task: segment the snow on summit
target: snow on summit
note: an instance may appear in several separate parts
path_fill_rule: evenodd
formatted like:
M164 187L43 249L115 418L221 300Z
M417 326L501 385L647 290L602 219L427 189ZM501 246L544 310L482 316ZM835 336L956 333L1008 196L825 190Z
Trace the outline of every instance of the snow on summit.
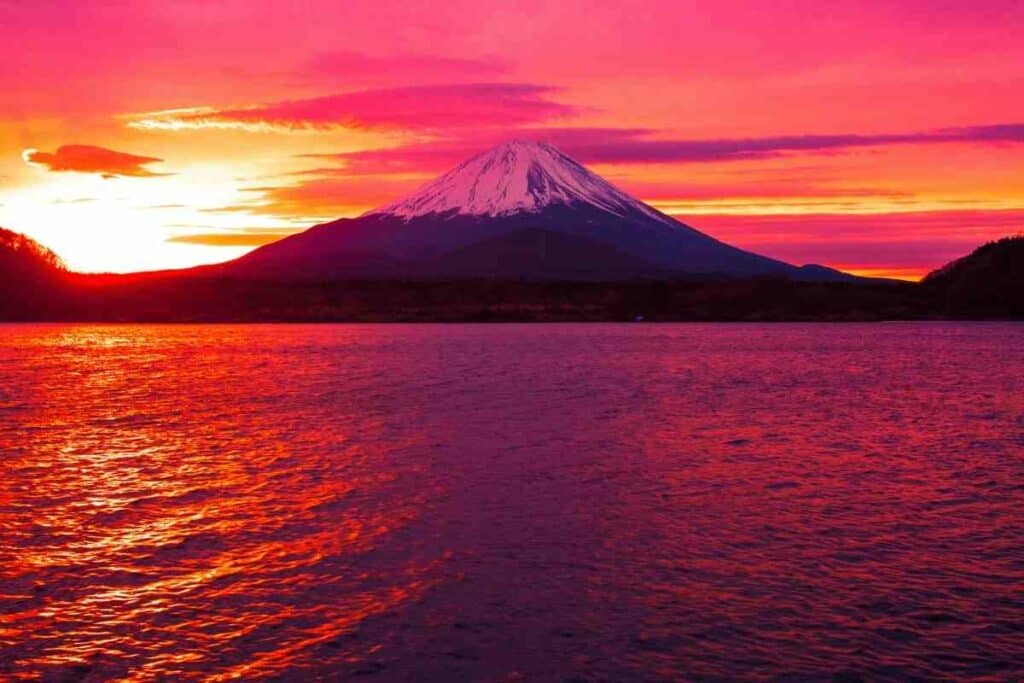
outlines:
M535 212L554 204L586 204L620 216L639 213L660 221L672 221L613 186L552 146L545 143L515 140L503 144L470 159L421 188L409 197L369 212L369 214L388 214L408 219L420 216L453 212L458 215L488 216L493 217L523 212Z

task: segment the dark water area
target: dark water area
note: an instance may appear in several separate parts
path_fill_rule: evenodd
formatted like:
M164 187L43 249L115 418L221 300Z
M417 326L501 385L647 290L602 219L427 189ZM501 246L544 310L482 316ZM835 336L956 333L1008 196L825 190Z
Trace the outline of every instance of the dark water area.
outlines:
M489 325L161 326L5 325L0 334L0 680L289 680L473 681L563 680L1007 681L1024 679L1024 324L909 323L832 325Z

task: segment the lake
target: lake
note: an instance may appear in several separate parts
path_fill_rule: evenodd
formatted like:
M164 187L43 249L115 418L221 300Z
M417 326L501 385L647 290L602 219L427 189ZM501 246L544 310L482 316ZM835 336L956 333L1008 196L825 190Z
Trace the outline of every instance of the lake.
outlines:
M187 326L0 325L0 678L70 680L348 680L416 681L619 680L1015 680L1024 674L1024 324L898 323L894 324L731 324Z

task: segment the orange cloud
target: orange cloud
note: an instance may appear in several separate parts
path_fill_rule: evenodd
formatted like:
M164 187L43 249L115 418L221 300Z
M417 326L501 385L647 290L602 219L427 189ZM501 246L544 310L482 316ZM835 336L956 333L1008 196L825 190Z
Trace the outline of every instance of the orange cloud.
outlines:
M168 174L151 171L146 166L150 164L162 162L159 158L135 155L90 145L67 145L59 147L54 153L44 152L34 149L26 149L21 156L29 164L45 167L49 172L73 172L101 174L104 178L122 177L154 177Z
M211 232L182 235L169 238L166 242L221 247L253 247L260 246L277 241L302 230L266 229L255 228L213 233Z

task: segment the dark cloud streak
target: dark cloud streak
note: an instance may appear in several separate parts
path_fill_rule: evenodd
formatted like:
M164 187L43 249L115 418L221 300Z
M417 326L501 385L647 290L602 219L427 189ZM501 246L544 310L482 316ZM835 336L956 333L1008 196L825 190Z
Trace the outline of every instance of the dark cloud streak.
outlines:
M381 174L442 169L466 158L507 137L518 137L541 140L557 145L568 154L586 163L692 163L733 161L770 158L799 153L829 153L861 148L916 144L972 143L1024 143L1024 124L1010 123L945 129L912 133L880 134L818 134L741 138L695 139L650 139L658 132L647 129L585 128L524 128L502 131L500 136L491 131L478 132L465 138L330 155L309 155L341 162L349 173Z

